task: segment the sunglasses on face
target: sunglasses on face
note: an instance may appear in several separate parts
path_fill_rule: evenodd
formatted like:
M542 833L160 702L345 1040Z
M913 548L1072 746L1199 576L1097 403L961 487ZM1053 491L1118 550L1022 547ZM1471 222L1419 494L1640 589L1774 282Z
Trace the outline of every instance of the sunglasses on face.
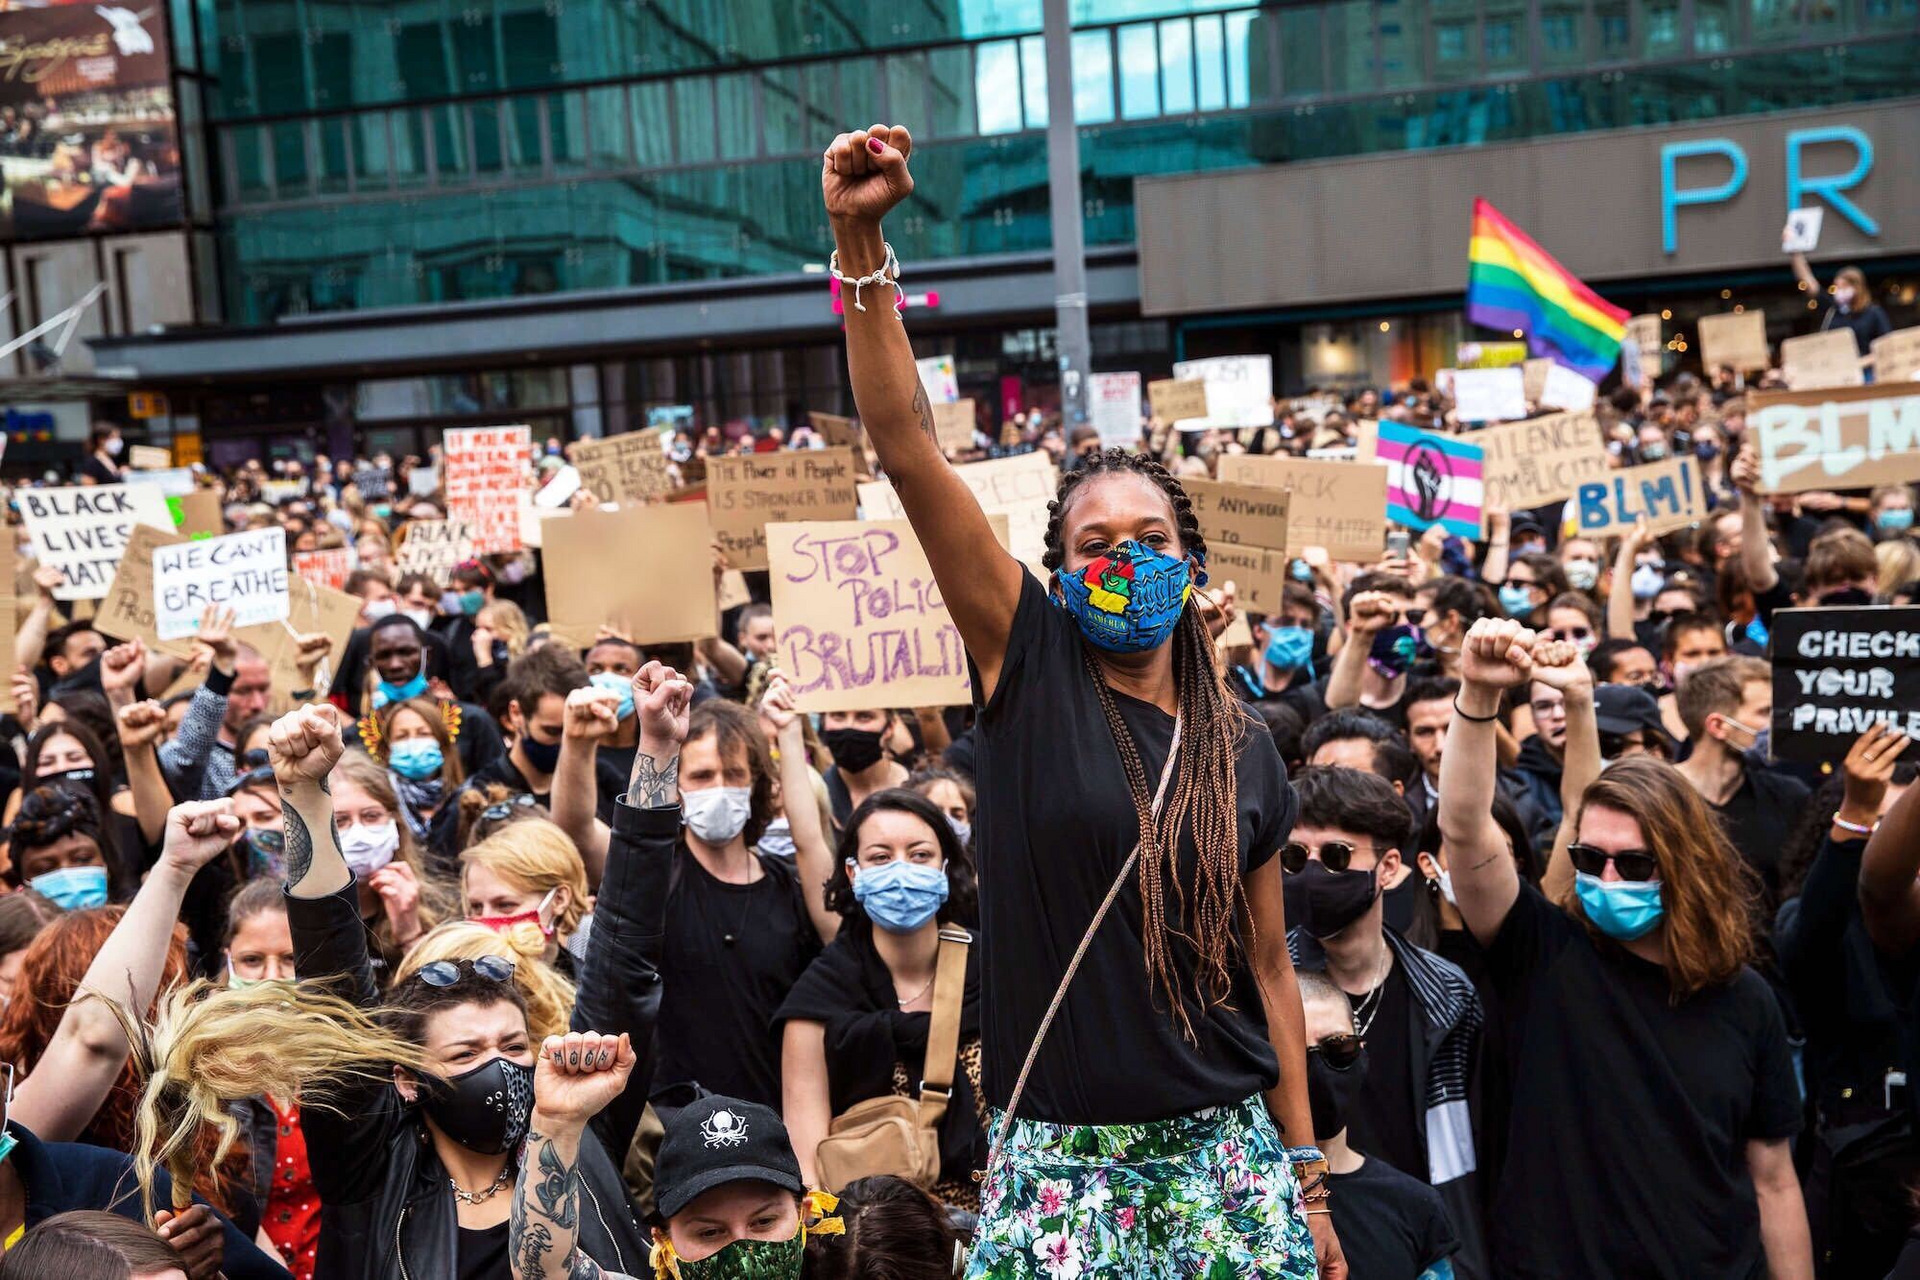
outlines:
M1347 1033L1327 1037L1307 1047L1307 1053L1317 1053L1332 1068L1339 1071L1349 1070L1355 1065L1364 1046L1364 1040L1358 1035Z
M1320 861L1330 871L1343 872L1349 869L1353 855L1358 847L1350 842L1330 839L1319 846ZM1303 842L1291 841L1281 846L1279 854L1283 870L1290 874L1297 874L1304 869L1313 851ZM1378 853L1378 845L1364 846Z
M471 960L439 960L423 965L417 972L418 978L427 985L438 989L453 986L460 980L463 966L478 976L496 983L504 983L511 979L515 970L514 960L496 955L485 955Z
M1652 854L1644 850L1629 850L1612 853L1587 844L1575 843L1568 846L1569 858L1577 871L1597 877L1603 875L1607 864L1611 862L1622 879L1627 881L1644 882L1656 879L1659 864Z
M1414 607L1402 611L1402 616L1409 625L1421 626L1428 611L1424 608Z

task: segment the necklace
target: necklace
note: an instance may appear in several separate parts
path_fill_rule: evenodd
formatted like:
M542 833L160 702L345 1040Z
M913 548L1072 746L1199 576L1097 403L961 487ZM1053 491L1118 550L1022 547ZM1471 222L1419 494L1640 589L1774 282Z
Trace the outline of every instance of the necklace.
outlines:
M1354 1008L1355 1031L1361 1038L1365 1037L1384 1002L1383 995L1392 957L1391 949L1387 948L1378 978L1373 986Z
M926 995L932 987L937 976L937 971L934 976L930 976L925 985L913 995L903 999L897 997L897 1004L903 1009Z
M448 1177L449 1185L457 1201L470 1205L477 1205L488 1201L501 1191L511 1180L514 1169L510 1160L489 1187L481 1191L469 1192L462 1189L454 1178Z

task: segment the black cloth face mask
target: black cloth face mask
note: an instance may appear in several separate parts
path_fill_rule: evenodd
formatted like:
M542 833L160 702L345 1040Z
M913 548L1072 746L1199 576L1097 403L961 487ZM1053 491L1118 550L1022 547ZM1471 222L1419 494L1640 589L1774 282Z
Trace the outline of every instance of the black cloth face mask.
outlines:
M1282 876L1286 915L1289 923L1298 925L1318 940L1328 938L1341 932L1366 912L1378 895L1378 882L1375 870L1330 871L1319 859L1309 859L1301 871Z
M482 1066L450 1078L422 1077L421 1094L423 1111L449 1138L475 1153L491 1155L518 1149L528 1132L533 1095L534 1068L498 1056Z
M884 753L881 731L853 728L824 729L819 735L823 745L828 749L837 768L843 773L859 773L879 761Z
M1352 1110L1366 1076L1367 1066L1366 1049L1362 1046L1353 1062L1344 1069L1335 1066L1319 1051L1309 1051L1306 1055L1306 1073L1311 1117L1315 1141L1330 1140L1347 1128Z

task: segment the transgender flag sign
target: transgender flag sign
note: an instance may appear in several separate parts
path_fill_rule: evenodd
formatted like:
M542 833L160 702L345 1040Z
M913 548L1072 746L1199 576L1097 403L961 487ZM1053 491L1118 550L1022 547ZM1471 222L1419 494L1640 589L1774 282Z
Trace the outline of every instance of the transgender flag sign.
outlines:
M1378 423L1377 460L1389 467L1386 516L1389 520L1419 531L1439 523L1450 534L1477 540L1481 531L1484 448L1457 436L1443 435L1387 420Z

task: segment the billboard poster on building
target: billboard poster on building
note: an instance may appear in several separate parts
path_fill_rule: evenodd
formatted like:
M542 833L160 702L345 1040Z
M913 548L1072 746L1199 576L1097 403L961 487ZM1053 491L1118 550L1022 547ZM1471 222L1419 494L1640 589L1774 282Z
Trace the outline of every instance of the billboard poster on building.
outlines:
M39 8L8 8L0 19L0 240L41 240L103 232L144 230L176 225L184 221L179 144L169 77L170 60L163 5L70 4Z

